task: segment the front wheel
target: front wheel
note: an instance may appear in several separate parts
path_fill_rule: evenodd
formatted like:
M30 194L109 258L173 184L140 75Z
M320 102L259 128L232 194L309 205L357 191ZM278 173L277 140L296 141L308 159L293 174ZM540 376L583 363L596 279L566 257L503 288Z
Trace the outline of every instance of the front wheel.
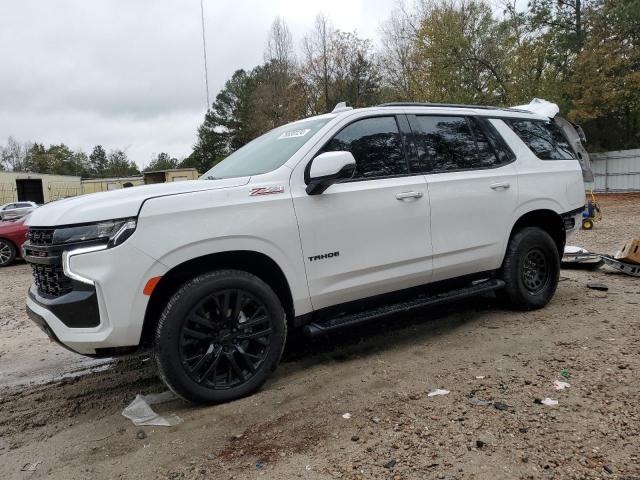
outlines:
M155 333L154 356L160 377L177 394L187 400L196 403L220 403L243 397L257 390L277 367L284 348L286 336L286 323L284 311L278 297L269 286L257 277L244 271L230 270L219 270L199 276L183 285L171 298L161 316Z
M510 240L500 274L506 285L499 295L510 307L522 310L530 310L544 307L552 298L558 285L560 270L560 260L558 250L555 243L548 233L538 227L526 227L516 232Z
M4 239L0 239L0 267L10 266L14 261L17 254L15 246L9 241Z

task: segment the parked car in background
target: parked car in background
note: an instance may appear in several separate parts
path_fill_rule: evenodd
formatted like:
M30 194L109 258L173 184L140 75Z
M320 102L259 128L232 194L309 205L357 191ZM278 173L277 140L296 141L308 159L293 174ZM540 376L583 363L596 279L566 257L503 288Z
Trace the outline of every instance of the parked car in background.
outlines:
M21 258L21 248L26 239L28 228L25 224L25 217L18 219L0 222L0 267L5 267L12 264L16 258Z
M0 206L0 220L5 220L13 218L20 218L25 216L39 206L34 202L26 201L24 202L18 202L8 203Z

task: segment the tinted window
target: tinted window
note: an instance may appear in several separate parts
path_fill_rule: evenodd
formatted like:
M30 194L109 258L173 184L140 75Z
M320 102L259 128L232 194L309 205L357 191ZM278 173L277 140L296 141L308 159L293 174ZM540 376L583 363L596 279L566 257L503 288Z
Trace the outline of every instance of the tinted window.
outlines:
M576 159L575 153L559 128L555 123L535 120L526 120L513 119L505 121L537 157L544 160L555 160Z
M17 203L17 208L27 208L32 206L31 204L27 203L19 203L18 205Z
M414 136L417 158L412 164L412 170L423 172L444 171L477 168L477 148L475 140L465 117L443 116L416 116L417 126L418 132L414 132Z
M347 126L331 139L323 148L322 152L333 151L348 151L352 153L356 161L356 170L353 178L369 178L408 174L408 168L397 124L394 117L374 117L357 121Z
M509 163L515 159L514 155L508 147L503 139L487 119L481 118L469 117L475 137L478 149L477 168L495 168Z

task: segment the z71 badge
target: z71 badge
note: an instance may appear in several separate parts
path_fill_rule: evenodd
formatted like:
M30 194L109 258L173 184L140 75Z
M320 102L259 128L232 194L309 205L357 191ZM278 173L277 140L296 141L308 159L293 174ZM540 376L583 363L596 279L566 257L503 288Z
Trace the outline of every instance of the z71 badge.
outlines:
M250 189L250 196L268 195L284 193L284 186L280 185L275 186L265 187L255 187Z

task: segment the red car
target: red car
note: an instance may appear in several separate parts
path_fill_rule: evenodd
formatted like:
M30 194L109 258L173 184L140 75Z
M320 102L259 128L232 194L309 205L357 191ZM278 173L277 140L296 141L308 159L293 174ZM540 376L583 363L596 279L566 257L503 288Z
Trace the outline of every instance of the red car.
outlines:
M26 240L28 228L25 224L25 217L17 220L0 222L0 267L4 267L13 263L15 259L21 257L21 249L22 245Z

